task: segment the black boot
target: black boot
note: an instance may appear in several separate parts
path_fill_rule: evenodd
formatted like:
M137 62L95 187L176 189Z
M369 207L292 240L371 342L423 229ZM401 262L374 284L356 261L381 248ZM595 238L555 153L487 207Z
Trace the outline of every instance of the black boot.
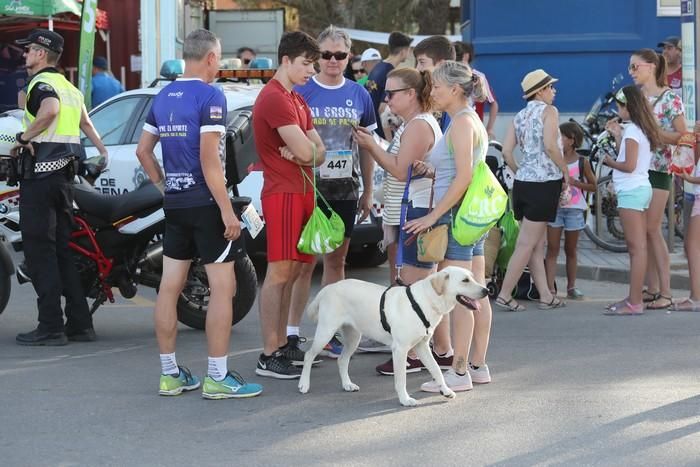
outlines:
M20 345L33 346L62 346L67 344L68 340L64 332L51 332L41 331L38 328L26 333L21 333L16 336L16 343Z

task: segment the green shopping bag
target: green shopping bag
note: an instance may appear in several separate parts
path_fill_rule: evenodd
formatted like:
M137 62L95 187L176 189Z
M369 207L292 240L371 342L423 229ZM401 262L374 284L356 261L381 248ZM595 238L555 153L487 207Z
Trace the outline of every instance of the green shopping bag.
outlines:
M509 210L501 219L499 222L499 226L502 232L501 245L497 255L496 262L501 270L505 271L507 269L508 263L514 251L519 233L519 226L518 222L515 218L512 210Z
M315 193L314 200L314 209L309 219L303 229L297 245L298 250L302 253L306 254L317 255L330 253L342 245L345 233L345 228L343 220L336 212L332 210L329 204L316 188L315 179L315 175L312 180L300 167L303 176L311 182ZM326 216L322 209L316 205L316 197L321 199L330 213L330 217ZM315 166L315 148L314 150L314 168Z
M464 246L474 244L480 239L492 228L505 212L508 200L508 196L488 166L484 161L480 161L474 169L472 180L452 223L452 234L458 243Z

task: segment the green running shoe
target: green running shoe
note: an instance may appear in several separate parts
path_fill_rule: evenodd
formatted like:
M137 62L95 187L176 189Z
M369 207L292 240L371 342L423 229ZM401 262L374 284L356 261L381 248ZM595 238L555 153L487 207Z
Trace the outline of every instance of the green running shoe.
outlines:
M261 385L253 383L246 383L244 379L235 371L229 371L226 376L222 381L216 381L207 375L204 379L202 397L206 399L218 399L241 398L253 397L259 395L263 389Z
M201 383L198 377L192 375L189 369L182 366L178 366L179 370L179 375L175 376L171 375L161 375L159 393L162 396L175 396L180 394L185 391L189 391L194 390L200 387Z

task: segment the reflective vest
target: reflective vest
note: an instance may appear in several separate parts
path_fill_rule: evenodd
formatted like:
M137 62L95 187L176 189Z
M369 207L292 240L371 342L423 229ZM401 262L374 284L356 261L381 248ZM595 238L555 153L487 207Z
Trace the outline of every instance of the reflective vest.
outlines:
M54 72L42 72L31 79L27 92L27 102L29 101L31 93L35 86L41 83L45 83L51 86L57 94L59 102L59 113L46 130L32 139L32 143L39 143L35 150L36 162L49 162L71 156L80 157L82 153L80 142L80 122L83 104L83 94L60 73ZM23 123L25 129L35 120L36 116L25 109Z

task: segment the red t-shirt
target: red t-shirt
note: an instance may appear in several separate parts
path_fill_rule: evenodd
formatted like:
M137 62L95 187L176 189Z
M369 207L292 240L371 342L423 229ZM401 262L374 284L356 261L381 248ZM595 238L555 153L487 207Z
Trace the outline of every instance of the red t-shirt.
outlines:
M682 88L682 68L680 68L674 72L667 75L667 81L669 86L674 90L678 90Z
M264 181L261 198L274 193L304 193L312 190L311 184L303 177L300 167L311 177L313 177L311 167L298 165L281 157L279 148L286 145L276 128L291 125L297 125L305 132L313 129L312 116L308 106L300 94L294 91L287 91L278 80L272 79L261 91L256 100L253 110L253 124L255 145L262 164Z

